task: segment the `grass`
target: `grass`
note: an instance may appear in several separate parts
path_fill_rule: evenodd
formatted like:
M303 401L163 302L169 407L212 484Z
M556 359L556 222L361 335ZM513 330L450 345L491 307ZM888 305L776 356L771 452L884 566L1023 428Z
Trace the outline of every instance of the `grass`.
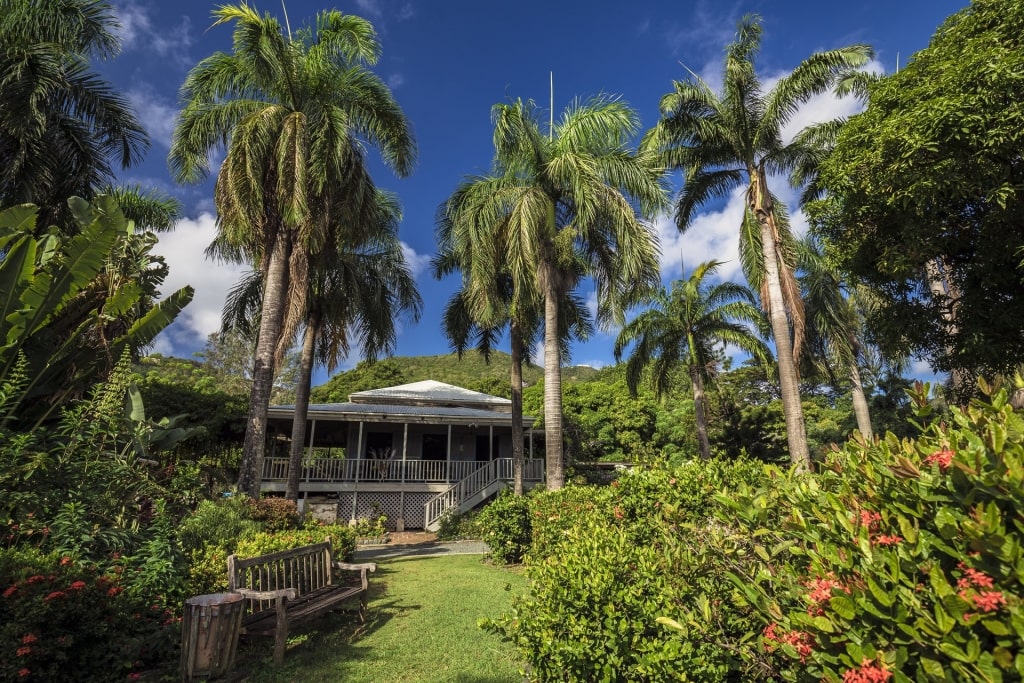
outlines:
M511 683L523 681L513 647L476 627L479 618L498 616L510 606L512 595L524 592L525 580L520 573L483 564L479 556L459 555L445 557L396 559L382 563L371 577L369 616L366 623L360 625L353 610L330 614L292 635L284 664L275 668L270 657L272 643L262 639L241 647L235 665L244 680L256 683L283 681L366 683L392 682Z

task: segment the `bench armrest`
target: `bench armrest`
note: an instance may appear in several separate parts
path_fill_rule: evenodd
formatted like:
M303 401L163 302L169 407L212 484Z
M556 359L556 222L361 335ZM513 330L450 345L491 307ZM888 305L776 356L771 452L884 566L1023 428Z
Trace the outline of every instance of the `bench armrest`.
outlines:
M335 561L331 564L337 569L359 571L366 570L370 572L375 572L376 568L376 563L348 563L337 561Z
M281 598L295 599L297 596L295 588L282 589L270 591L259 591L242 588L237 588L232 591L243 595L245 598L255 600L274 600Z
M337 561L333 561L332 565L335 569L360 571L361 586L365 597L369 585L367 572L375 572L376 568L376 563L348 563Z

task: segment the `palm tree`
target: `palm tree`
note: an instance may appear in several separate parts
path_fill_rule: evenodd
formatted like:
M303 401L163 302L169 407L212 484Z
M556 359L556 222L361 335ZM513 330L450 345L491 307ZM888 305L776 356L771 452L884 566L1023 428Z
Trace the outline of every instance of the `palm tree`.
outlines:
M337 197L345 195L347 204L368 207L372 203L362 146L377 146L386 164L402 177L411 171L415 146L409 125L386 85L367 68L378 60L380 47L370 22L332 10L318 15L314 27L285 35L278 21L243 4L222 6L213 11L214 25L235 22L233 54L217 52L191 70L180 93L184 106L174 134L169 162L176 179L195 183L208 173L209 152L223 145L228 149L217 179L215 192L221 248L258 257L264 288L239 489L251 496L256 496L265 442L266 414L273 380L275 352L286 330L298 328L306 309L310 260L327 247L334 229L361 229L362 221L339 223L331 213L338 207Z
M873 435L869 409L860 371L860 362L864 358L865 348L858 334L863 322L853 302L843 294L844 284L837 270L828 263L819 242L810 234L799 241L800 282L805 301L809 335L806 346L808 359L819 373L833 376L832 366L837 365L843 368L851 385L852 402L858 429L869 441Z
M522 419L523 362L531 363L531 349L540 336L542 325L540 298L536 291L516 294L513 290L513 280L506 269L498 273L486 273L474 268L470 245L452 242L456 234L467 234L453 229L453 222L472 220L472 210L459 202L474 181L470 179L443 205L438 217L438 234L439 253L433 260L435 278L440 279L459 270L463 275L463 286L449 299L441 326L460 357L473 345L488 361L506 326L509 330L513 479L513 493L518 496L523 494L523 465L524 459ZM587 339L593 332L588 309L580 298L569 293L559 305L561 353L568 354L569 339Z
M125 98L113 91L91 68L90 58L105 59L116 55L120 47L116 36L117 20L109 3L92 0L63 0L59 2L32 2L28 0L0 0L0 157L5 161L0 170L0 206L32 202L40 207L40 229L55 224L70 229L78 225L69 213L66 200L74 195L91 200L103 184L113 179L115 167L125 168L141 160L149 141Z
M758 16L747 16L739 22L736 41L726 50L723 90L719 96L700 77L674 83L674 91L661 98L661 121L645 136L643 148L659 152L667 167L684 170L685 180L677 201L675 219L681 232L689 227L695 210L709 199L726 196L733 187L746 187L746 212L740 229L741 255L746 280L760 292L761 303L769 317L778 360L779 374L791 461L798 467L807 468L809 461L796 363L803 337L804 311L795 274L795 247L785 219L785 209L769 189L769 175L788 172L801 159L801 145L783 140L783 130L803 103L815 95L826 92L853 70L867 62L872 53L868 46L859 45L813 54L765 93L754 67L754 59L760 47L762 29Z
M491 175L471 184L464 202L473 207L474 221L452 221L453 239L472 253L473 268L493 275L507 270L514 292L538 291L543 302L545 383L544 410L548 489L555 490L564 485L559 304L577 286L583 274L594 279L597 288L599 321L616 317L638 292L657 283L657 250L652 232L639 216L652 215L667 202L661 170L650 153L633 154L628 148L628 140L639 130L636 114L619 99L599 97L572 104L544 134L534 102L518 100L493 107L495 158ZM486 278L468 278L465 283L486 282Z
M409 311L417 321L423 305L396 232L401 215L397 200L391 195L380 191L378 195L379 211L378 221L372 226L374 233L355 244L342 243L335 249L323 252L315 261L311 273L303 342L296 393L286 497L297 501L313 366L316 361L333 373L340 360L348 356L354 340L366 358L392 353L396 343L395 321L402 312Z
M754 357L767 366L770 362L771 352L765 344L745 323L760 327L764 318L754 303L754 296L746 287L730 282L712 284L708 281L716 272L721 262L709 261L699 265L686 281L679 280L672 283L671 292L662 288L652 299L652 306L622 328L615 343L614 352L617 362L630 344L635 344L626 364L626 380L631 392L635 395L645 369L650 368L652 385L656 395L661 398L671 389L673 373L678 366L685 368L690 379L694 398L696 424L701 455L706 460L712 456L707 432L705 386L713 379L718 360L717 349L726 344L731 344Z
M396 342L395 321L402 312L411 312L414 320L419 318L422 303L397 236L400 213L396 199L388 193L380 191L378 199L380 212L377 233L362 237L359 244L342 244L320 253L313 263L308 281L310 288L306 298L307 310L302 323L303 338L294 398L295 407L290 446L290 464L285 497L297 501L307 422L312 370L317 363L334 372L340 360L348 356L354 341L366 358L374 358L392 351ZM244 335L253 335L260 315L263 286L262 274L255 270L230 292L224 307L223 334L235 330ZM278 350L281 354L291 347L292 338L283 338Z

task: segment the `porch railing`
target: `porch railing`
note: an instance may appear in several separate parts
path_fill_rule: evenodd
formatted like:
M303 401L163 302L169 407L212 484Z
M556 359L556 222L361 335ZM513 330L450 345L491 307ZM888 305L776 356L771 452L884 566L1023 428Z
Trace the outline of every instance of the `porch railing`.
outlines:
M303 460L300 482L415 482L438 483L458 482L485 463L470 461L414 460L389 460L317 458ZM262 481L279 482L288 480L289 458L264 458ZM527 460L524 464L524 479L540 480L542 468L541 460ZM499 459L494 461L497 465L499 478L512 479L511 459Z

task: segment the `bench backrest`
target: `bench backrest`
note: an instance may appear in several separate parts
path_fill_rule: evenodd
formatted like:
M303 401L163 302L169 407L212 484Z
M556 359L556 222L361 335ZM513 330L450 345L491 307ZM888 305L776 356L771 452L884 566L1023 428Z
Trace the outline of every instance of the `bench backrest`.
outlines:
M251 558L240 558L234 555L228 557L229 590L243 588L260 591L270 591L288 588L293 588L299 596L333 584L331 544L329 538L325 542L271 553ZM254 611L272 608L272 601L259 601L259 605L253 605Z

